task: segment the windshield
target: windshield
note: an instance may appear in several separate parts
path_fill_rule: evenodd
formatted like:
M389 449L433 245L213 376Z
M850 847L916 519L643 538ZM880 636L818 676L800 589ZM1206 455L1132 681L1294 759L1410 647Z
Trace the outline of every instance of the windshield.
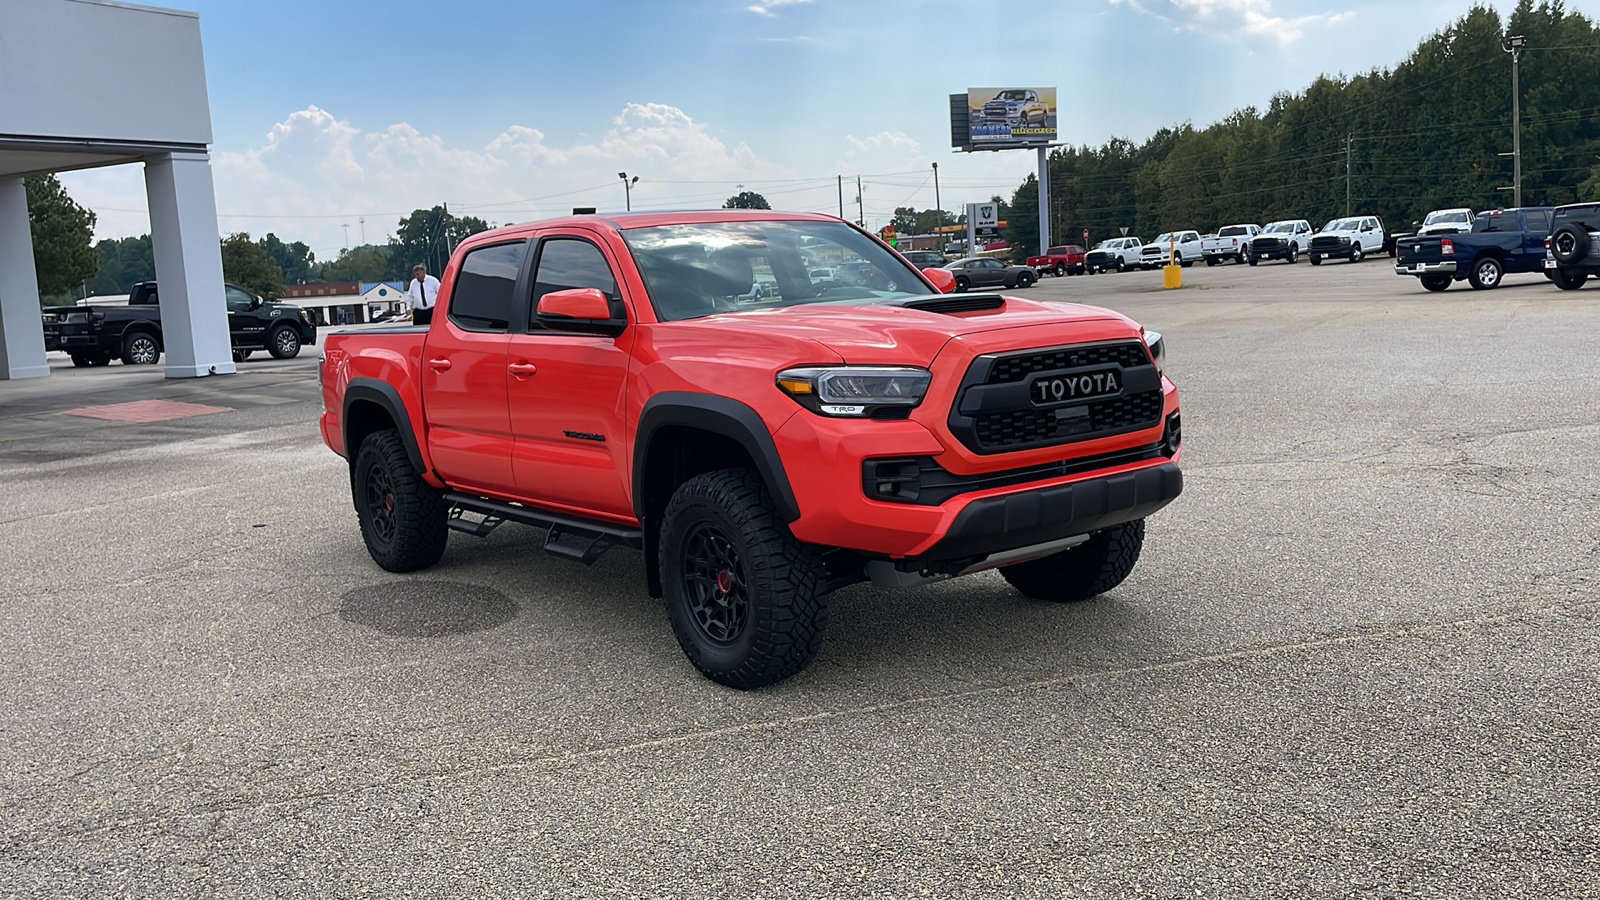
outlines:
M1467 211L1447 211L1430 213L1424 220L1424 226L1429 225L1447 223L1470 223L1470 217Z
M1167 243L1172 239L1172 235L1169 233L1164 233L1157 236L1152 243L1154 244Z
M1263 233L1271 234L1282 233L1293 233L1296 223L1292 221L1272 223L1265 227Z
M1359 226L1359 220L1355 219L1341 219L1328 222L1322 230L1323 232L1350 231L1356 230Z
M870 302L877 299L928 294L931 290L921 277L894 254L846 224L827 222L766 221L687 224L623 230L622 234L639 267L658 317L663 321L678 321L723 313L820 303ZM822 277L811 270L832 268L832 278Z
M1021 101L1027 98L1024 91L1005 91L997 95L997 99L1016 101Z

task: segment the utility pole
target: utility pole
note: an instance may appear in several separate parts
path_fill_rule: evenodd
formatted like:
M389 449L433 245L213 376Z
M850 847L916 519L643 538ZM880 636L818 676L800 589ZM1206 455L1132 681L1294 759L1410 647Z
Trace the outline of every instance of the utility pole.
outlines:
M842 183L842 175L837 176L838 182L839 212L839 218L843 220L844 214L844 207Z
M344 248L347 252L349 248L348 239L348 223L342 224L344 236Z
M358 219L360 226L361 242L364 246L366 242L364 235L364 215Z
M938 177L938 166L936 161L932 163L933 177L936 195L936 214L934 231L935 241L934 251L940 251L944 248L940 245L943 213L942 203L940 199L940 193Z
M858 225L864 227L864 201L862 193L861 177L857 175Z
M1518 64L1526 43L1525 35L1508 36L1504 48L1513 55L1513 151L1514 165L1513 184L1514 206L1518 208L1522 207L1522 184L1520 142L1520 100Z
M1351 216L1351 182L1353 134L1347 134L1346 145L1346 204L1345 217Z

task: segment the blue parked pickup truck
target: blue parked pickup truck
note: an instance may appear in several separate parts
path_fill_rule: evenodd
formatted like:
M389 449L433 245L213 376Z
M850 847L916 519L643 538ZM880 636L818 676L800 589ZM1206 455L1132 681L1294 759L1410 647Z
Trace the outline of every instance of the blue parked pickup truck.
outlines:
M1416 276L1428 291L1443 291L1455 280L1467 280L1474 289L1483 290L1499 286L1505 274L1542 272L1545 253L1545 239L1550 233L1553 207L1531 207L1478 213L1468 233L1420 235L1401 238L1397 245L1395 270L1396 274Z

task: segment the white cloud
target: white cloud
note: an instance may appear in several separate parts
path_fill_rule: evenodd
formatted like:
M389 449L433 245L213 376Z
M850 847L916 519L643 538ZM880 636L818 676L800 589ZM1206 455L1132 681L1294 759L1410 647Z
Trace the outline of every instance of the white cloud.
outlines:
M1353 13L1347 12L1290 17L1273 15L1273 0L1110 0L1111 5L1122 5L1171 23L1177 30L1206 33L1229 38L1236 38L1253 45L1281 49L1302 40L1307 26L1336 24L1351 17Z
M773 9L791 5L808 4L813 0L763 0L745 8L749 11L767 17L777 17Z

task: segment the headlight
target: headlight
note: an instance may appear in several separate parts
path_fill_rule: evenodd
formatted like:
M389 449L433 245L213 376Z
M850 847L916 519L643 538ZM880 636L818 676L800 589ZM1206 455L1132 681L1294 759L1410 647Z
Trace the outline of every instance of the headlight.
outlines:
M780 372L777 377L778 387L808 409L827 416L864 417L883 407L915 407L921 402L931 381L931 373L924 369L908 367L845 366L828 368L800 368Z
M1163 336L1158 332L1143 330L1143 337L1158 368L1164 366L1165 348Z

